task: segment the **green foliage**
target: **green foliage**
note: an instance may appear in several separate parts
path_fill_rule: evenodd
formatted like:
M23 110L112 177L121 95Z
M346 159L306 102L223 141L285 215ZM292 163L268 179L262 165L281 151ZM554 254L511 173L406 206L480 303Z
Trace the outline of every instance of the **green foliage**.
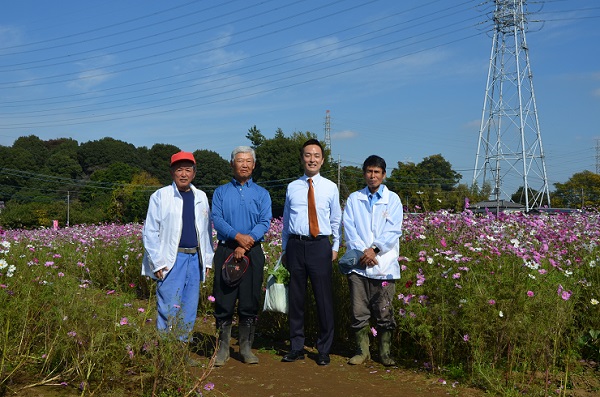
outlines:
M193 153L197 161L197 171L194 185L206 192L210 200L215 189L220 185L229 182L232 177L232 171L229 161L225 160L216 152L208 150L198 150Z
M552 205L556 207L581 208L596 208L600 207L600 175L587 171L574 174L566 183L555 183L556 191L552 193Z
M281 284L288 284L290 280L290 275L289 271L283 266L281 265L273 268L268 271L268 275L270 275L274 276L275 280L276 283Z
M0 319L0 386L34 382L42 385L63 383L81 391L81 395L129 395L132 384L137 385L135 395L156 395L180 388L187 390L199 389L199 380L188 372L186 359L189 355L188 348L172 337L158 334L153 319L156 318L153 285L139 275L141 245L139 225L130 225L129 229L104 227L94 234L79 228L63 233L31 234L0 248L0 258L15 268L10 272L0 266L0 303L3 309ZM201 363L209 368L209 359L205 358ZM136 374L134 382L131 374Z
M108 137L79 144L76 140L65 138L44 141L33 135L17 138L12 147L0 146L0 201L22 204L29 203L45 204L65 202L69 196L71 203L81 206L82 212L73 218L83 219L88 223L115 221L140 220L145 212L143 201L149 191L172 182L169 167L170 156L181 149L172 144L155 144L149 149L145 147L136 148L131 144ZM395 169L388 167L386 185L399 194L408 212L436 211L442 209L463 211L466 197L472 203L489 199L491 186L476 187L457 184L461 177L439 153L425 158L419 164L398 162ZM279 128L272 138L266 138L257 127L253 125L246 136L257 153L257 164L253 177L255 181L265 187L271 193L273 216L282 216L286 188L289 182L301 176L303 171L299 157L301 145L308 139L318 137L314 133L297 131L287 135ZM587 172L576 174L565 184L556 184L557 191L551 195L553 207L598 207L600 200L600 189L597 175ZM231 179L230 163L213 150L201 149L194 151L197 162L197 175L193 183L205 191L210 199L215 188ZM334 181L340 181L340 196L343 202L352 192L364 187L364 180L359 166L339 166L331 157L331 148L325 148L325 162L321 170L322 175ZM133 177L143 171L159 181L147 185L132 182ZM21 214L22 227L43 226L34 220L47 218ZM518 191L513 199L517 201L521 200L522 192ZM10 224L19 224L18 218L13 218Z
M169 168L171 156L181 150L176 146L169 144L154 144L144 155L143 157L141 152L139 156L145 159L146 166L144 169L159 180L161 185L169 185L172 181ZM185 151L191 151L190 149Z
M257 159L257 164L252 178L258 183L264 186L269 191L272 201L272 212L274 217L282 216L285 199L287 184L303 174L303 169L300 160L300 154L302 146L308 139L316 138L316 135L309 132L294 132L290 137L286 137L282 130L278 128L273 139L259 138L255 137L261 132L254 127L250 131L255 130L253 135L249 133L247 137L252 140L253 145L261 144L255 147ZM326 161L322 168L321 172L325 177L330 177L331 165ZM326 150L325 156L328 157L329 150Z
M140 163L139 157L136 150L135 146L126 142L107 137L99 140L86 142L81 144L78 151L78 159L84 171L87 175L91 175L95 171L107 167L116 162L123 162L133 167L137 167Z

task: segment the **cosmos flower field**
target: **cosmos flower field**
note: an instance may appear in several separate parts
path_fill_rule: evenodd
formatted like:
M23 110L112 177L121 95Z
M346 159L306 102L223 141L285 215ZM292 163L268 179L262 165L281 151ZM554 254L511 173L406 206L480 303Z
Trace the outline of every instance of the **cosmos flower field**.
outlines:
M477 216L469 211L458 213L442 212L406 215L399 259L403 277L396 282L397 297L388 306L395 314L397 325L393 352L401 366L419 368L446 382L475 385L498 395L567 395L583 378L582 367L597 369L600 356L600 216L594 212L551 215L502 214L498 216ZM179 365L177 346L169 346L173 354L167 364L155 365L160 356L153 323L155 316L152 281L141 277L141 224L113 224L37 230L4 230L0 232L0 350L0 391L10 387L11 382L27 379L37 383L52 382L79 389L82 394L119 387L134 376L142 394L152 389L195 389L206 394L214 387L184 376L174 377L172 369ZM348 345L348 295L344 277L336 271L334 290L336 306L336 345ZM281 251L281 220L274 220L263 244L269 264L272 268ZM203 290L199 318L211 317L210 282ZM269 324L284 327L286 322L262 321Z

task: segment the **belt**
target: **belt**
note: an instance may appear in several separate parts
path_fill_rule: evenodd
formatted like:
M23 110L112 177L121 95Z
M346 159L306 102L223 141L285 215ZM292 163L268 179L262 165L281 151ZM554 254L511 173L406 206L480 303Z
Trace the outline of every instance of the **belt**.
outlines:
M179 247L177 250L178 253L192 254L196 254L199 250L199 248L198 247L188 248Z
M236 241L232 240L219 240L218 243L219 246L222 246L227 247L233 249L237 248L239 245ZM252 247L253 248L261 245L261 242L255 242Z
M315 237L308 235L310 236L308 236L292 234L290 236L289 234L289 239L294 239L308 241L317 241L330 237L327 235L318 235Z

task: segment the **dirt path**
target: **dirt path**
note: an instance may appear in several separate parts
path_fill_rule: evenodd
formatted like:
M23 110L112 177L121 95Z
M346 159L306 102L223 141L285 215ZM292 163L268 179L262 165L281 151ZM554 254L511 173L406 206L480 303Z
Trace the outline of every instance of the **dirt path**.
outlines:
M437 397L446 396L481 397L485 395L482 391L442 382L438 377L430 377L425 374L397 368L387 368L371 360L365 365L351 366L346 363L348 357L337 355L331 355L331 365L322 367L315 363L316 351L309 350L305 360L288 363L280 362L284 349L260 348L256 353L260 360L258 365L247 365L242 363L236 343L232 340L232 356L224 367L216 368L210 374L207 381L214 384L215 395L223 395L231 397L246 396L259 397L284 396L288 397L321 395L328 396L360 397L364 396L377 397Z

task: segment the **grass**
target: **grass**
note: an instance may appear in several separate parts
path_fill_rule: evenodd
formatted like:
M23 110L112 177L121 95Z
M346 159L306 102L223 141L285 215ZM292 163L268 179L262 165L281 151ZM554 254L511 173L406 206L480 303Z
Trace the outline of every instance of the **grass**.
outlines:
M457 214L443 212L414 215L405 220L401 248L402 279L397 284L397 298L391 302L398 323L393 353L405 366L414 366L446 381L474 385L496 395L568 396L581 385L593 391L599 385L590 380L600 360L600 247L600 217L595 213L550 216L540 215L513 215L497 217L477 217L468 212ZM191 376L186 363L190 348L156 333L154 283L140 276L141 254L141 224L79 226L56 230L5 230L0 238L0 394L14 391L14 385L63 384L84 395L181 396L213 393L206 379L211 370L210 356L214 347L214 336L199 335L197 351L201 353L202 377ZM348 349L351 345L347 283L343 275L335 270L333 290L336 304L336 349ZM261 312L260 330L263 335L282 341L288 339L286 316ZM273 267L280 253L281 221L275 219L264 243L268 266ZM210 321L213 305L208 298L211 280L202 288L198 321ZM305 334L316 335L316 315L310 293ZM376 340L370 345L376 350Z

